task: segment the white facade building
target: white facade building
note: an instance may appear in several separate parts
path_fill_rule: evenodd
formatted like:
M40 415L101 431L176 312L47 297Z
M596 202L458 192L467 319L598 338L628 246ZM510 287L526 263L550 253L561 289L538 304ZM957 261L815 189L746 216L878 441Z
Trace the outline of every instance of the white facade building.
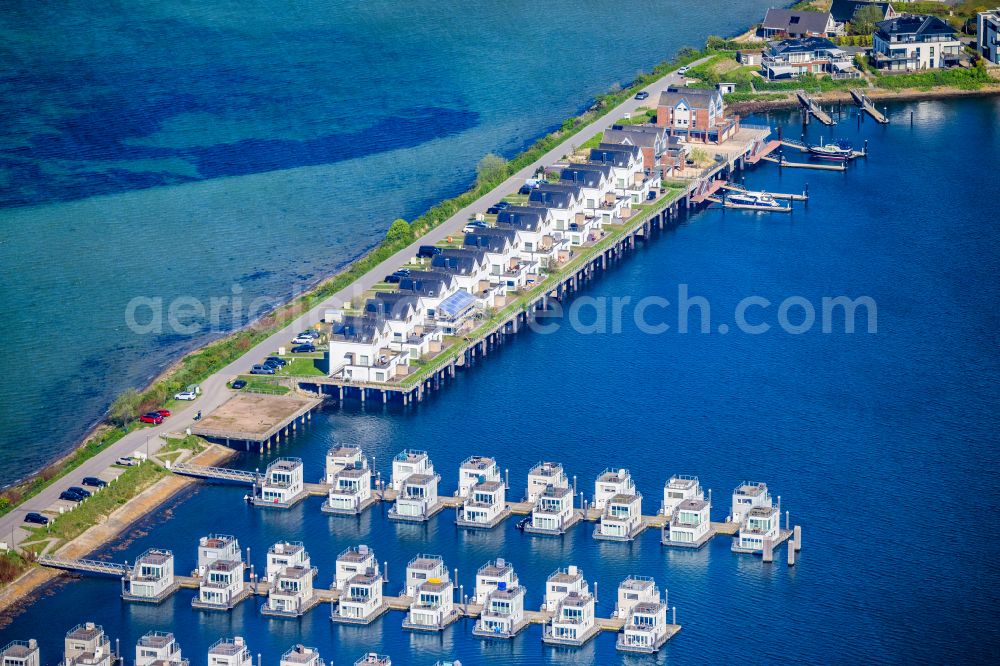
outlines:
M490 592L484 600L481 614L474 626L473 634L481 637L512 638L528 624L524 614L524 608L525 588L516 585L510 586L504 582L500 582L498 587Z
M959 64L962 44L954 30L943 20L935 16L904 15L876 23L876 29L873 35L872 57L876 68L891 71L908 71L947 67Z
M142 636L136 645L135 660L135 666L188 666L188 660L182 658L181 649L173 634L169 632L151 631Z
M389 607L384 601L383 592L384 577L375 569L370 568L364 573L356 574L343 583L341 593L334 608L331 619L336 622L359 624L368 624L387 611Z
M641 509L642 496L637 493L632 494L618 494L607 500L604 509L594 533L595 538L609 540L625 541L634 539L644 528Z
M595 491L593 509L604 510L608 500L617 495L632 495L636 493L634 482L628 470L621 467L621 469L607 469L598 476L595 485Z
M986 12L978 12L977 17L977 50L983 58L994 65L1000 64L1000 7Z
M304 548L303 542L279 542L270 547L267 554L265 575L268 582L274 581L278 574L285 568L298 566L307 568L311 567L309 554Z
M532 510L530 523L524 527L526 531L543 534L561 534L578 520L573 508L574 498L572 489L568 487L561 487L549 486L540 493Z
M530 503L535 503L547 487L565 488L569 487L569 481L561 463L553 462L539 462L529 471L527 484L526 501Z
M685 499L674 510L670 519L667 537L663 542L669 545L697 548L704 544L713 535L710 517L711 504L702 499Z
M389 512L390 519L413 521L425 521L445 507L440 500L438 490L440 475L419 473L409 475L403 484L401 490Z
M353 445L334 445L327 453L325 457L325 468L324 481L328 484L332 484L337 473L348 467L356 467L360 465L364 467L368 466L368 461L361 448Z
M460 510L456 522L459 526L477 528L492 528L509 515L510 511L506 504L506 490L504 482L497 480L479 482L472 486Z
M289 506L304 495L304 477L302 460L298 458L279 458L268 465L255 502L258 506Z
M494 561L488 562L479 569L476 576L475 603L484 604L489 594L497 589L502 584L509 589L518 586L518 578L511 563L502 558L498 558Z
M325 512L329 513L355 515L363 511L375 502L372 490L372 478L371 469L365 464L354 463L358 466L343 468L334 475L327 499L321 508Z
M429 580L449 580L449 572L444 563L443 558L437 555L420 554L409 562L406 569L406 579L403 594L408 597L415 598L420 585Z
M139 556L123 582L122 598L131 601L143 601L157 603L176 590L178 586L175 580L174 559L172 552L166 550L150 549Z
M780 511L778 507L768 506L757 506L750 509L741 525L736 541L733 545L733 550L737 552L760 552L764 550L765 543L777 544L780 537Z
M224 638L211 645L208 651L208 666L252 666L253 659L244 639L239 636L233 638Z
M393 457L391 484L392 489L398 492L402 492L405 481L413 474L434 475L434 467L426 451L406 449Z
M298 617L318 603L319 599L314 593L314 581L316 573L316 569L307 566L297 565L284 568L277 573L270 586L266 603L262 608L262 614L290 617Z
M765 483L759 482L743 482L733 491L731 515L731 521L741 525L751 507L772 507L772 500Z
M454 588L452 580L432 577L419 585L403 625L404 629L431 631L439 631L455 620L459 616L454 607Z
M599 630L595 620L595 599L587 589L583 592L571 592L560 600L549 623L545 627L543 633L543 641L547 643L578 646L583 644L596 635Z
M334 587L344 593L346 583L356 575L369 573L374 574L379 574L379 564L374 552L366 545L362 544L356 547L349 547L339 554L336 561Z
M691 499L704 499L704 494L697 476L679 475L673 475L665 484L663 492L663 501L660 513L668 518L672 515L673 509L684 500Z
M40 653L36 639L31 639L27 641L15 640L7 644L0 652L0 666L40 666Z
M547 577L544 603L542 609L553 613L561 600L571 593L583 594L589 590L589 586L582 573L577 566L571 565L564 569L557 570Z
M110 639L105 633L102 627L90 622L78 625L67 632L64 642L64 658L62 666L112 666L117 661L117 657L112 650Z
M278 666L324 666L324 663L317 649L297 644L283 654Z
M493 458L484 456L471 456L460 464L459 475L458 496L467 497L472 487L478 483L488 481L499 481L501 477L499 469L496 462Z

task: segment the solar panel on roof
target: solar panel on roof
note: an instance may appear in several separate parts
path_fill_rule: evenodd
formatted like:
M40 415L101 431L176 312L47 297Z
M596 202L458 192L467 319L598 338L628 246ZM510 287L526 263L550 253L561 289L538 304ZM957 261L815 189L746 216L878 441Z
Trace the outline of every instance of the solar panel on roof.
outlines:
M438 307L438 311L449 317L454 317L470 307L474 304L475 298L467 292L460 290L444 300Z

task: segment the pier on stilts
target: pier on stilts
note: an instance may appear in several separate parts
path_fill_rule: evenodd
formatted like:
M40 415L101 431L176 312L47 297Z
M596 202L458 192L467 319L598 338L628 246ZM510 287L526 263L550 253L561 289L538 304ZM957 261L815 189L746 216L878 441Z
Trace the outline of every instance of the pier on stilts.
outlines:
M851 89L850 93L855 103L863 113L867 113L877 122L881 124L888 124L889 120L882 112L878 111L873 102L870 98L858 89Z

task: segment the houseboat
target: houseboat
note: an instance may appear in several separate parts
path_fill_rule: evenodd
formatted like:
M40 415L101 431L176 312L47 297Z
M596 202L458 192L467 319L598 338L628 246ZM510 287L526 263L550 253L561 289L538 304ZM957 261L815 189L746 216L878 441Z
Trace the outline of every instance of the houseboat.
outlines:
M328 497L320 509L326 513L344 515L357 515L375 503L376 499L372 492L372 474L366 462L356 463L352 466L341 469L333 475L332 484L328 492Z
M609 499L617 495L632 495L636 493L634 482L628 470L624 468L620 469L605 469L597 478L595 484L595 491L593 508L598 510L603 511Z
M222 638L208 648L208 666L252 666L253 660L251 653L243 637L237 636L233 638Z
M419 631L440 631L459 618L459 614L454 605L454 586L452 581L448 578L431 577L417 586L416 593L409 609L407 616L402 625L404 629Z
M298 458L280 458L268 464L264 478L253 499L254 505L263 507L288 508L305 497L303 467L302 460Z
M336 445L327 451L325 459L325 469L324 482L332 485L335 474L348 467L355 467L359 465L367 466L368 462L360 447L349 445Z
M159 631L150 631L140 638L136 645L135 660L135 666L188 666L189 661L183 658L180 647L172 633Z
M532 510L530 517L524 524L524 531L535 534L550 535L559 535L565 533L567 529L580 520L580 516L574 511L574 497L572 488L548 486L539 495Z
M518 587L518 578L511 563L502 558L498 558L494 561L488 562L477 571L475 593L475 604L485 604L488 596L502 584L508 588Z
M704 494L697 476L679 475L674 475L664 484L663 499L660 514L670 519L674 508L684 500L691 499L704 499Z
M629 617L635 605L644 602L660 601L660 591L653 578L641 576L630 576L620 583L617 594L617 600L614 612L614 617L624 619Z
M487 480L475 484L470 488L469 493L459 510L456 523L459 527L487 529L493 528L505 519L511 513L506 503L505 488L504 482L497 480Z
M744 481L733 491L732 500L731 521L741 525L749 511L752 507L772 507L772 500L767 487L765 483Z
M64 641L64 659L61 666L115 666L120 660L118 655L113 652L110 639L105 633L102 627L91 622L87 622L77 625L66 633Z
M780 508L773 506L755 506L748 511L744 520L741 524L737 537L732 546L733 552L746 553L754 553L763 552L766 544L773 546L778 544L781 540L780 519Z
M309 554L304 548L303 542L279 542L270 547L267 554L265 575L268 582L272 583L285 568L297 566L307 568L311 567Z
M589 590L589 586L582 573L577 566L571 565L564 569L559 569L548 576L546 583L545 597L541 610L550 612L554 612L563 598L570 593L582 594Z
M404 489L404 484L411 475L434 475L434 467L426 451L407 449L393 457L392 466L391 488L398 493L402 493Z
M468 497L472 487L478 483L490 481L500 481L500 473L496 462L492 457L478 456L472 456L461 462L459 473L458 495L462 497Z
M391 657L372 652L371 653L367 653L355 662L353 666L392 666Z
M517 585L510 586L505 582L501 581L496 588L489 592L483 602L482 611L473 628L473 635L485 638L500 638L509 639L513 638L529 623L524 614L524 607L525 589Z
M419 554L409 562L406 568L406 576L405 585L401 595L412 598L416 597L420 585L429 580L435 579L444 580L449 578L449 572L441 556L433 555Z
M595 600L588 590L580 592L571 592L565 595L559 602L549 623L545 625L543 632L543 639L545 643L558 645L581 646L595 636L600 630L596 623L595 614Z
M314 593L314 582L317 570L311 567L299 565L286 567L278 573L271 583L268 592L267 600L261 609L261 613L268 616L281 617L299 617L319 603L319 596Z
M624 541L631 541L647 527L642 518L641 508L642 498L641 494L634 493L632 494L617 494L607 500L597 526L594 531L594 538L601 540Z
M356 575L368 573L379 574L379 565L374 552L366 545L362 544L356 547L350 547L341 552L336 559L334 587L343 593L346 589L346 583Z
M175 580L174 563L174 557L171 551L155 549L149 549L139 556L123 581L122 598L128 601L159 603L179 588L179 583Z
M667 619L667 604L657 601L643 601L635 604L629 613L622 631L618 636L615 647L622 652L648 653L656 653L669 638L669 633Z
M199 539L197 576L199 580L199 593L191 602L193 607L206 610L229 610L242 601L250 594L250 588L244 584L245 567L238 541L234 537L227 535L212 535Z
M669 546L693 548L699 548L707 542L714 534L710 518L711 504L703 499L685 499L674 510L668 525L664 531L662 543Z
M569 481L561 463L553 462L539 462L529 471L525 501L532 504L536 503L541 495L548 487L561 488L569 488Z
M17 640L9 642L0 652L0 666L41 666L40 653L37 640L31 639L27 641Z
M385 601L383 595L383 576L375 569L368 568L364 573L356 574L343 583L343 588L332 610L331 621L338 623L359 624L369 624L389 610L389 606Z
M324 666L324 663L317 649L297 644L284 653L280 659L279 666Z
M388 513L390 519L403 521L424 522L442 510L446 504L439 498L439 491L440 475L436 474L415 473L410 475L403 481L401 489Z

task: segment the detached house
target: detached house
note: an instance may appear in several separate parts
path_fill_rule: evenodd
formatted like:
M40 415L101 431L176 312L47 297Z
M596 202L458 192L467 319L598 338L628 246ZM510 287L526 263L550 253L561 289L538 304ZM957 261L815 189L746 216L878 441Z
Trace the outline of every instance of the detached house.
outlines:
M879 11L881 15L878 20L888 20L898 15L889 2L873 2L869 0L833 0L830 10L831 15L837 24L843 25L851 22L856 14L863 9L871 7L876 7Z
M765 78L772 80L796 78L804 74L827 74L834 78L852 78L860 76L849 55L826 38L816 37L810 37L799 39L789 39L770 43L762 62L761 71Z
M671 86L661 93L657 108L657 125L666 128L669 134L681 137L688 142L720 143L726 140L738 130L739 126L738 118L726 119L722 93L716 89L691 88Z
M766 38L794 38L814 36L831 37L843 34L843 25L836 22L830 12L797 11L788 9L772 8L767 11L760 29L760 35Z
M994 64L1000 64L1000 8L989 11L977 13L977 49L984 59Z
M876 68L891 71L917 70L948 67L959 64L962 45L955 31L945 22L936 16L921 16L905 15L877 23L873 38L872 57Z

